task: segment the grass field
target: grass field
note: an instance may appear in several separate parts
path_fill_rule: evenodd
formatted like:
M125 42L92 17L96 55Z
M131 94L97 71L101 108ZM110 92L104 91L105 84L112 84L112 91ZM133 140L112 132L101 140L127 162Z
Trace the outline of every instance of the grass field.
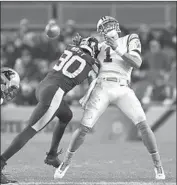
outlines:
M162 182L156 182L154 179L154 175L152 163L150 157L141 142L124 143L123 141L112 142L110 141L100 143L100 141L89 135L84 145L80 149L73 159L72 165L63 179L59 180L53 180L54 168L45 165L43 161L51 140L51 134L46 134L42 133L37 136L25 146L25 148L12 158L9 160L8 165L5 169L5 173L10 177L18 180L20 185L71 185L155 185L172 185L176 184L176 141L168 135L165 132L165 128L164 131L162 131L157 134L157 138L166 173L166 180ZM16 134L6 134L2 134L2 151L6 148ZM65 151L71 136L70 134L66 134L62 141L61 146Z

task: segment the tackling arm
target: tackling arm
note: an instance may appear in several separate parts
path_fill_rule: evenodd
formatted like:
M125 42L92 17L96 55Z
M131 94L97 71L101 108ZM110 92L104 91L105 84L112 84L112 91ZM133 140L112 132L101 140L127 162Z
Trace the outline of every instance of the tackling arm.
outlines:
M91 71L90 72L88 76L88 80L89 84L90 85L93 80L97 78L100 66L100 65L97 59L95 59L95 64L92 65L93 70Z
M92 66L93 68L92 72L91 70L88 77L89 87L86 93L79 101L79 102L84 109L85 107L87 102L90 96L90 95L96 84L98 74L100 66L99 65L98 61L96 60L95 59L95 64Z
M93 70L91 71L90 72L88 78L88 80L89 86L93 80L97 77L97 75Z
M79 102L84 109L85 107L87 102L90 96L92 91L94 88L96 84L97 78L95 78L90 84L89 88L86 93L79 101Z

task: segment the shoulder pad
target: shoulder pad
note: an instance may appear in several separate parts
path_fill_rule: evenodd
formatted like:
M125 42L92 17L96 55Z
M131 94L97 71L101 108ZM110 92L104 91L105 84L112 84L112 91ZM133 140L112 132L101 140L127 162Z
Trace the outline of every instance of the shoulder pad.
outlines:
M133 33L129 35L128 38L128 42L129 42L134 39L139 39L139 38L138 34L134 33Z

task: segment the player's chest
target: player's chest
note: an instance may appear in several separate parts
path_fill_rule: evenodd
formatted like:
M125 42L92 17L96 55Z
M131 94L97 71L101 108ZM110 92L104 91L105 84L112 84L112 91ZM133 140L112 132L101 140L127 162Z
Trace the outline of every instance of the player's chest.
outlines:
M105 45L102 46L100 52L98 56L98 60L102 63L122 61L123 60L110 46L105 44ZM124 51L127 52L127 48L126 44L120 41L118 42L117 43L119 48Z

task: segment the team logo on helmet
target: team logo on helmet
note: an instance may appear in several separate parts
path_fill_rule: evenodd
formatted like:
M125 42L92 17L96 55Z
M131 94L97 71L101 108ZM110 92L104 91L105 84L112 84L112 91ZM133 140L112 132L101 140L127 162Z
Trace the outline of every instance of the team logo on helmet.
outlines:
M119 33L121 32L119 25L119 22L114 18L110 16L104 16L98 21L97 26L97 32L98 32L102 34L107 34L109 31L116 30L118 34Z

